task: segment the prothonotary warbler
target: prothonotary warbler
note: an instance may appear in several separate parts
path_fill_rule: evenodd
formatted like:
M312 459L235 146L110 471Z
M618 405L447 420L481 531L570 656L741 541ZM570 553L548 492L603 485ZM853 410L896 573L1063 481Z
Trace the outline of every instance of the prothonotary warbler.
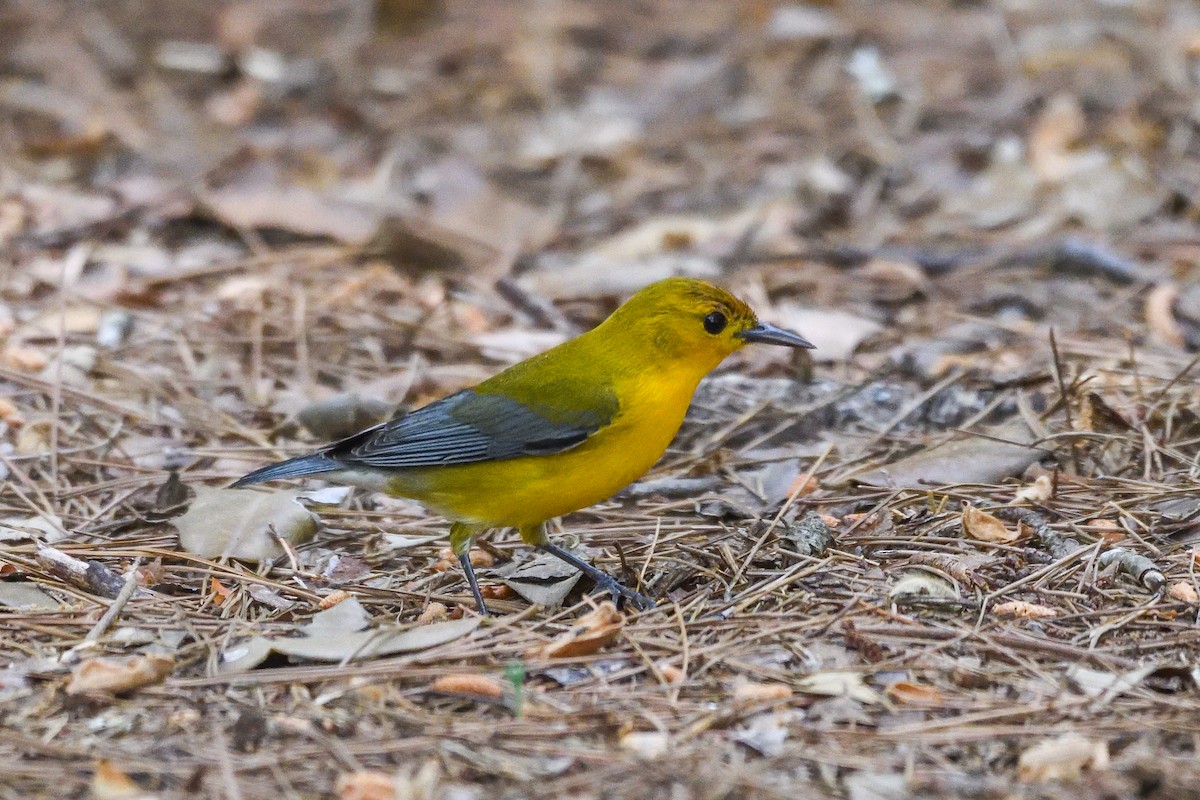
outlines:
M671 278L644 287L595 329L507 369L484 382L310 453L261 468L239 479L234 486L310 475L413 499L451 520L450 543L464 570L480 613L487 612L468 554L474 537L487 529L515 527L525 542L578 568L617 599L626 598L639 608L652 607L654 602L547 540L546 521L602 501L640 477L655 464L678 432L698 383L726 357L751 342L810 349L813 345L798 334L759 322L747 304L722 289L697 279Z

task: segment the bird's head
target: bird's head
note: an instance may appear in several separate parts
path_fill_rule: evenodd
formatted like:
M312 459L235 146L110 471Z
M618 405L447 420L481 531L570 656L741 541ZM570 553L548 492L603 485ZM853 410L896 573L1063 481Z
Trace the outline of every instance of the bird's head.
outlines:
M798 348L813 348L812 344L798 334L761 322L746 303L725 290L701 280L677 277L658 281L640 290L610 317L614 331L628 331L636 335L647 350L675 361L685 361L707 373L726 357L750 343L774 344Z

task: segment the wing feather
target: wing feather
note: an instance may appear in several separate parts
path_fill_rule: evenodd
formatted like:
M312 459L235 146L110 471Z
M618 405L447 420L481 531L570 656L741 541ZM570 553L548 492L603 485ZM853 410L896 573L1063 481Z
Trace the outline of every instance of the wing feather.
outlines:
M571 449L611 422L616 410L616 402L601 404L602 411L579 409L546 411L502 395L465 390L355 435L324 450L323 455L349 467L398 468L415 468L509 459L527 455L547 455Z

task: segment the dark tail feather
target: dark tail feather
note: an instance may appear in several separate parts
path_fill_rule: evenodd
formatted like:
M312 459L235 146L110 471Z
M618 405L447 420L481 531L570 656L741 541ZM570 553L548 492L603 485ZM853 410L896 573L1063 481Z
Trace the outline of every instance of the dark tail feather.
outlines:
M321 454L313 454L294 458L263 467L242 477L228 488L237 488L248 485L274 480L292 478L334 471L342 469L343 465Z

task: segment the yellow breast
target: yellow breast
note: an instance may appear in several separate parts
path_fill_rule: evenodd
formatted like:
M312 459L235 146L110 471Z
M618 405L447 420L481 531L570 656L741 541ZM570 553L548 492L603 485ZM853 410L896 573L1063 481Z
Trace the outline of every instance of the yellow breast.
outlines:
M393 476L387 487L388 493L417 499L445 516L490 527L528 527L600 502L639 478L656 463L679 430L699 378L688 374L658 374L645 378L640 376L617 388L622 408L612 423L591 436L585 443L562 453L409 471Z

